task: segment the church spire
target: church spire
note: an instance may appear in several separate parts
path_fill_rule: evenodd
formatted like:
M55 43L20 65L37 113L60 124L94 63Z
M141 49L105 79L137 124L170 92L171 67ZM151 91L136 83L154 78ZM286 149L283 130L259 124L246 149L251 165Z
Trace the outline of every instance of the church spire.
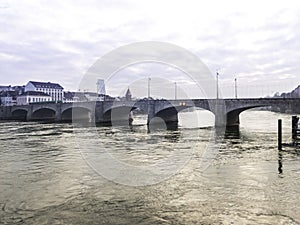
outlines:
M128 88L125 95L126 100L129 101L132 99L132 95L130 90L129 87Z

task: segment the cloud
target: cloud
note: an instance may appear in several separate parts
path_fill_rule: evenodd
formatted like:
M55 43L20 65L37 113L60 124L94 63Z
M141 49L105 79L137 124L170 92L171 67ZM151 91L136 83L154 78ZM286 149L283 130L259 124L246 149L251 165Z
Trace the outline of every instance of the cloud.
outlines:
M211 70L214 75L218 68L220 72L220 84L224 86L224 96L232 96L233 77L238 77L241 88L250 90L254 86L253 91L243 94L254 97L269 94L269 91L257 91L257 87L266 87L260 89L275 89L280 92L291 90L295 84L300 84L300 66L298 62L300 51L299 37L300 33L300 4L296 1L273 1L272 3L259 1L214 1L205 2L188 0L183 2L165 1L156 1L144 2L131 0L123 1L119 0L85 1L22 1L12 0L0 4L0 83L5 84L25 84L29 80L49 80L61 83L67 90L76 90L81 79L85 72L99 57L120 46L138 41L156 40L172 43L188 49L199 57ZM131 77L130 72L135 73L140 71L126 71L129 81ZM112 88L113 94L117 94L116 90ZM174 76L170 73L164 73L168 76ZM120 85L127 84L122 81Z

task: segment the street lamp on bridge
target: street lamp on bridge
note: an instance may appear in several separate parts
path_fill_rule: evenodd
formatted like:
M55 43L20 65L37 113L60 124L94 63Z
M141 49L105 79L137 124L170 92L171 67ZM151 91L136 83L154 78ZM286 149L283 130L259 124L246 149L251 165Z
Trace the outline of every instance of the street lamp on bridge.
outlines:
M150 85L151 77L148 77L148 100L150 97Z
M217 70L216 75L216 85L217 91L216 89L217 95L216 93L216 98L219 99L219 74Z
M237 78L235 78L235 97L237 100Z
M174 82L175 94L175 100L177 100L177 82Z

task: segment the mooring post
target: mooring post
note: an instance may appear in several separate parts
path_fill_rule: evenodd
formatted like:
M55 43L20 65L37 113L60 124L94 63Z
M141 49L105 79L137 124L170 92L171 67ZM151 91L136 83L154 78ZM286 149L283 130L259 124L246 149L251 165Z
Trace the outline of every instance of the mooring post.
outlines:
M292 116L292 137L293 145L296 145L297 141L298 129L298 125L299 117L295 116Z
M282 121L280 118L278 121L278 150L282 150Z

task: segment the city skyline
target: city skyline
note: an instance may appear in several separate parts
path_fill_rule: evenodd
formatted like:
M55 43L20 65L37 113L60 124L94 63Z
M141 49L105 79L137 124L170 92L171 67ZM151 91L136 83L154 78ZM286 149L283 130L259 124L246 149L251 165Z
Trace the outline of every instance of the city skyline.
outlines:
M156 77L148 77L147 80L143 79L139 80L140 81L127 86L127 88L123 88L119 90L119 95L111 96L112 97L123 97L128 90L132 91L137 95L132 95L137 98L150 97L157 99L163 98L166 99L193 99L191 96L187 95L187 91L178 86L178 81L171 83L163 79ZM64 93L96 93L104 95L106 87L105 88L104 80L100 80L100 84L98 84L99 80L97 82L96 91L88 89L67 90L62 86ZM29 82L33 82L55 84L60 84L49 81L29 81L25 84L18 85L11 83L8 85L0 85L0 93L2 88L3 92L7 91L14 91L26 86ZM296 96L298 98L300 89L300 85L296 85L295 88L286 92L275 92L271 95L261 96L266 98L271 97L280 97L289 98L289 95L292 99L294 96L290 96L293 92ZM227 97L228 98L245 98L238 95L241 91L235 85L233 90L235 96ZM222 94L219 88L219 98L225 98ZM163 84L164 87L164 96L162 96L161 88ZM201 98L209 98L209 96L201 95L200 99ZM149 79L151 81L151 85L148 86ZM203 94L200 89L197 93ZM216 98L218 93L216 93L216 96L213 96L212 99ZM108 80L109 84L110 83L115 80ZM145 93L143 96L143 92L147 92L148 96ZM148 93L148 87L150 87L150 91ZM237 80L235 78L235 84ZM154 85L152 84L154 80ZM146 88L144 87L149 86ZM197 97L193 98L196 99Z
M58 82L68 90L77 90L81 79L92 64L103 55L118 47L135 42L151 40L168 42L182 47L197 55L209 68L213 77L218 70L220 77L220 88L224 97L234 97L234 79L237 78L238 90L238 95L242 97L260 97L272 95L276 92L287 92L292 90L300 84L300 68L297 60L300 55L299 37L300 3L293 1L282 2L276 1L271 3L255 1L247 2L232 1L220 2L214 1L202 3L195 1L190 1L182 3L153 1L148 3L142 3L138 1L87 1L83 3L66 1L62 2L58 1L47 2L35 1L29 2L7 1L0 3L0 22L2 29L2 34L0 38L0 66L1 85L8 85L12 83L19 85L24 84L29 80L47 81ZM127 81L119 79L117 85L107 86L107 92L111 95L118 95L120 91L128 87L128 83L134 76L137 82L146 84L147 76L158 76L169 84L170 94L174 83L178 82L178 87L184 89L190 89L186 81L180 78L180 73L170 72L169 68L144 68L136 65L121 71L127 77Z

